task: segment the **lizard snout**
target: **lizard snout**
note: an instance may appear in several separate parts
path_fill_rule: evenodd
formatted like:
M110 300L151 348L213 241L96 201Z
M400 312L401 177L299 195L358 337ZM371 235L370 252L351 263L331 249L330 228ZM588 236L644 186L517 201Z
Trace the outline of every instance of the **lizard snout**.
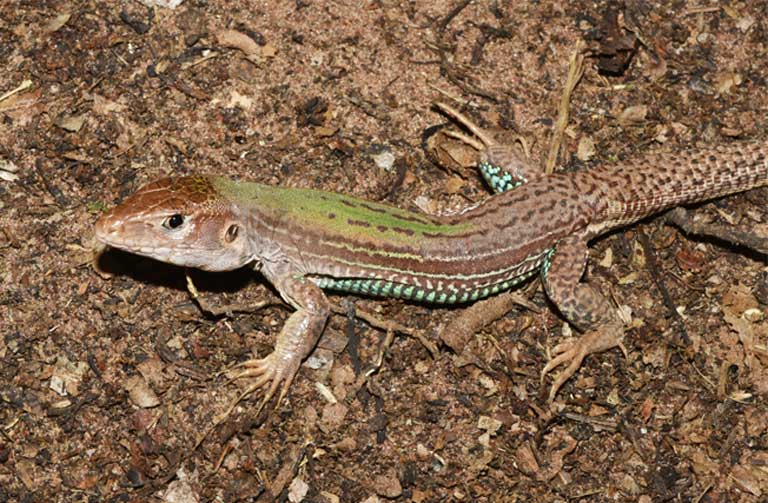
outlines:
M95 235L98 240L106 244L111 244L120 233L123 227L122 220L113 218L112 212L104 215L96 222L95 229Z

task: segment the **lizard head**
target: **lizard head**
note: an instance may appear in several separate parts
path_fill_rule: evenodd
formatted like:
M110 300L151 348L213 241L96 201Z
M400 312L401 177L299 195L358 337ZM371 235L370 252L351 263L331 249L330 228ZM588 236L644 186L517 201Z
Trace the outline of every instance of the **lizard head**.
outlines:
M168 263L211 271L233 270L243 266L254 259L245 230L245 223L238 207L220 194L216 187L214 178L202 176L191 176L160 179L143 187L115 208L101 217L96 224L96 238L103 243L113 247Z

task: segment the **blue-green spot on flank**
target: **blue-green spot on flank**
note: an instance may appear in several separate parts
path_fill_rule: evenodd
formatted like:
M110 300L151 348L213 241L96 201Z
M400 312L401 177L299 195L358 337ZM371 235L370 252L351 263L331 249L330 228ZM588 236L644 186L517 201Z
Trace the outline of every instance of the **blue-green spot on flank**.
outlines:
M555 253L555 246L554 248L549 249L542 263L541 268L541 274L542 280L546 281L547 276L552 263L552 259Z
M504 171L503 173L501 167L493 165L485 161L480 164L479 168L484 178L491 188L496 193L500 193L508 191L518 187L527 181L525 179L515 178L511 173Z

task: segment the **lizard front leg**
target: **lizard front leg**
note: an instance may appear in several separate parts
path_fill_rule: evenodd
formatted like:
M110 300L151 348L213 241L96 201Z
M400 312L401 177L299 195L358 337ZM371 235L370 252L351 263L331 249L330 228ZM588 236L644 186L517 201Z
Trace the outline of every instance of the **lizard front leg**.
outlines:
M263 358L249 360L239 365L247 369L233 377L233 379L252 377L258 378L243 391L236 403L251 393L268 385L259 410L281 389L276 403L279 404L289 388L303 360L310 354L322 332L330 312L330 303L320 288L307 279L288 273L277 278L273 283L283 298L297 310L288 318L278 336L272 353Z
M582 234L565 238L558 243L553 258L542 268L542 279L548 296L570 323L584 334L575 341L561 343L552 350L557 355L542 369L542 378L553 369L561 365L568 364L551 386L549 399L553 400L560 387L577 371L585 357L590 354L605 351L614 347L621 347L624 334L624 327L616 312L604 296L593 287L580 281L585 269L588 254L587 237Z

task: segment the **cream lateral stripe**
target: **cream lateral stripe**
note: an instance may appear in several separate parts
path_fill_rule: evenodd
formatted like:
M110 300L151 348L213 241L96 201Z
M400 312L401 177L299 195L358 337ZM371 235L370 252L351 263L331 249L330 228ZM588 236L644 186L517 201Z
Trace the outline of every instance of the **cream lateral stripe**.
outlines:
M410 253L387 251L383 249L377 249L365 247L356 247L344 242L321 240L320 244L335 248L348 250L355 253L363 253L369 255L378 255L388 257L393 257L400 258L417 262L422 262L426 261L424 257L414 253Z
M503 275L515 271L526 271L536 267L549 252L547 248L545 251L535 255L530 255L520 262L508 267L483 273L472 275L449 273L444 274L438 273L416 272L412 270L381 266L373 264L350 261L338 256L316 254L306 250L301 251L301 255L311 257L328 262L337 262L352 267L380 271L384 271L405 276L432 278L436 279L468 281L490 277ZM524 268L525 264L530 267Z

